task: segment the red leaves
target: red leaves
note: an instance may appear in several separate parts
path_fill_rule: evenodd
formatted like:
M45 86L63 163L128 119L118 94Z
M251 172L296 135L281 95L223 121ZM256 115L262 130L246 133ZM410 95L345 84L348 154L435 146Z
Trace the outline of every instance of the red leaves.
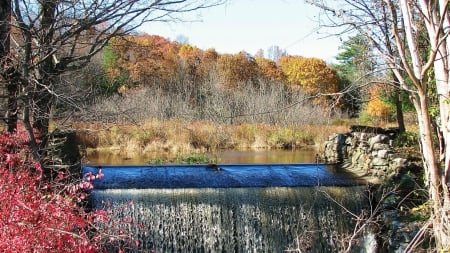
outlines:
M101 211L88 213L75 201L86 197L82 190L70 192L58 188L67 186L60 186L51 182L42 182L42 169L39 164L32 160L27 144L26 135L20 132L15 134L5 133L0 133L0 204L0 248L0 252L95 252L101 249L100 240L102 236L91 236L90 221L104 221L108 218ZM93 185L89 182L81 182L83 190ZM102 177L97 175L93 178ZM59 178L64 178L63 174Z
M54 180L49 182L42 179L43 170L38 163L34 161L27 145L27 135L20 131L14 134L0 132L0 252L41 252L58 253L73 252L88 253L100 252L107 248L135 248L140 245L130 237L123 228L129 225L123 226L126 222L132 223L134 221L125 219L117 222L110 220L108 212L104 210L95 210L91 212L87 212L80 203L87 197L87 191L93 188L92 181L103 178L101 168L97 174L87 173L80 182L74 182L67 184L68 176L63 172L58 172Z
M8 169L0 168L0 200L2 204L0 207L0 214L1 218L0 223L0 252L87 252L91 250L97 250L99 246L92 242L88 235L88 218L96 215L87 213L75 203L71 201L66 197L55 192L48 192L42 191L39 187L40 182L38 177L30 175L26 169L22 168L17 168L17 172L10 172Z

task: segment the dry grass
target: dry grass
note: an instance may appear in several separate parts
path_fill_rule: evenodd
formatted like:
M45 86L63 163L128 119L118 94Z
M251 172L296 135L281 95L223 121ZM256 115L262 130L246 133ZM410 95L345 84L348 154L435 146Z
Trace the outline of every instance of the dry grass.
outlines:
M341 133L349 131L348 124L281 126L277 126L266 124L246 124L232 125L218 124L205 121L192 121L194 122L171 120L163 121L151 120L139 125L113 125L93 123L74 123L71 127L77 130L77 135L80 145L85 148L120 153L125 156L132 157L138 154L156 152L171 154L179 154L213 152L220 149L229 149L288 148L317 147L333 133Z

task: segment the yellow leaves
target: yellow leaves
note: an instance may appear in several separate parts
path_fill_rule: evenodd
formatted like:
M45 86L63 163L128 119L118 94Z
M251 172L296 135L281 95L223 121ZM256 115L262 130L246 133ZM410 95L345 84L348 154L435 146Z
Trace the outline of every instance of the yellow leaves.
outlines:
M285 56L279 59L279 64L286 77L289 85L301 87L304 92L308 95L317 96L314 100L315 103L326 105L327 101L330 99L329 94L334 93L338 91L338 77L334 70L329 67L324 60L313 58L309 58L298 56Z
M307 94L311 95L326 94L338 92L338 79L336 73L322 60L315 58L307 58L299 56L286 56L281 58L279 63L290 84L300 86Z
M389 118L391 109L390 106L386 105L380 98L375 98L367 103L366 110L369 115L373 117L376 117L387 120Z
M119 93L125 93L128 89L126 86L122 85L121 85L118 90Z
M203 53L202 52L201 50L188 44L185 44L181 46L178 52L178 55L182 58L188 58L186 59L193 58L201 58Z
M380 96L383 89L384 88L380 85L376 85L376 86L371 87L369 91L369 101L366 105L365 109L368 115L374 117L376 117L385 120L389 119L392 110L390 106L384 102L382 100Z

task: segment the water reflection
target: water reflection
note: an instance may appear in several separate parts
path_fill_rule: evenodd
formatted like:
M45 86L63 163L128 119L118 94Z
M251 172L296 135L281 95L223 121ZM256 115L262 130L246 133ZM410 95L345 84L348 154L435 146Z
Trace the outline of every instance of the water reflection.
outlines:
M317 151L310 149L312 150L276 150L254 151L225 151L219 155L220 163L263 163L263 164L270 163L310 163L315 162L315 155Z
M105 207L113 211L115 206L119 206L132 200L132 206L126 210L115 214L119 217L130 217L139 223L134 227L126 227L139 241L139 247L136 251L153 249L157 252L282 252L289 249L300 249L304 252L339 252L341 246L340 242L351 230L353 226L352 221L348 215L343 215L343 209L327 198L323 192L327 193L350 210L358 213L364 202L364 187L271 187L267 188L256 188L150 189L139 190L133 189L97 190L92 193L92 199L95 207L104 207L101 203L113 203Z
M215 159L219 163L230 164L243 163L241 164L250 163L308 163L315 162L315 155L317 151L310 149L304 150L269 150L247 151L225 150L212 154L207 154L211 159ZM114 154L106 152L94 152L87 155L88 164L119 165L128 164L132 165L141 164L146 164L151 160L157 158L168 158L163 155L158 153L153 153L136 155L132 157L123 156L122 154Z

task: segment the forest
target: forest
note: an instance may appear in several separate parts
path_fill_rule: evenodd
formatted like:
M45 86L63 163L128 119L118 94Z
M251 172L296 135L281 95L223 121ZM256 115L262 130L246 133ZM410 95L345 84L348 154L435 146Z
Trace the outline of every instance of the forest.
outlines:
M142 122L150 118L160 119L181 118L227 123L246 122L276 124L299 124L322 123L328 120L330 116L343 115L354 117L362 113L368 120L386 122L391 120L394 111L389 93L390 88L383 76L364 81L359 87L351 84L349 73L355 75L356 68L363 68L356 62L347 63L358 57L368 65L371 59L363 56L366 52L356 51L355 47L366 47L369 52L368 45L358 45L357 37L349 41L340 58L341 64L331 65L320 59L288 55L276 46L270 48L277 52L274 59L265 58L263 49L254 56L242 51L235 54L219 54L213 49L202 50L192 45L174 42L156 35L141 34L113 40L104 50L102 57L91 63L84 74L77 73L84 88L83 100L93 105L88 110L94 110L94 120L102 121L122 118L126 121ZM110 104L125 101L116 108L128 112L124 116ZM86 118L91 113L80 111ZM96 79L85 79L85 75ZM323 115L322 119L315 116ZM342 92L348 89L352 92ZM78 78L74 75L70 79Z
M74 83L74 94L70 96L78 107L72 108L63 100L57 102L58 117L67 119L59 122L71 123L71 127L78 129L77 135L82 146L89 152L118 153L125 159L157 150L172 150L163 154L172 158L178 153L188 155L199 152L215 152L221 149L264 148L310 148L319 149L324 140L333 132L345 131L350 124L395 125L394 89L390 87L385 76L370 77L355 85L350 79L364 71L363 67L370 65L368 56L369 46L359 38L353 38L342 47L343 53L339 56L341 64L331 65L320 59L288 55L276 45L267 50L276 60L265 58L262 48L255 56L245 52L233 54L219 54L213 49L202 50L192 45L171 41L158 35L138 34L115 39L84 69L67 77L63 89L67 92L67 84ZM411 117L409 105L404 103L404 110ZM358 58L366 64L351 61Z

